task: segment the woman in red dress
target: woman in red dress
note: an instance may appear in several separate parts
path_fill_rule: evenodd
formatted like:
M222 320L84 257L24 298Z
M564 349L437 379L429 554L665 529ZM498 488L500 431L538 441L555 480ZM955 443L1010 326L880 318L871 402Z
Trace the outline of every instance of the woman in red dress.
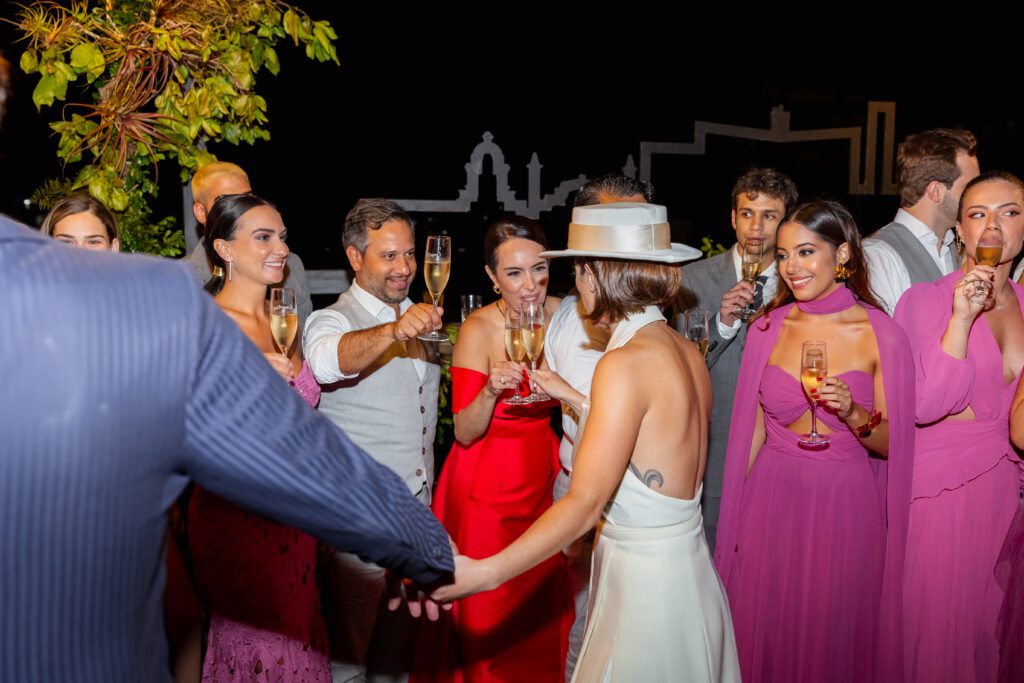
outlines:
M440 475L433 508L463 555L487 557L503 549L517 538L552 504L552 485L559 470L558 443L549 423L557 401L552 400L517 406L502 401L515 393L524 376L524 366L507 359L504 338L504 320L507 307L519 308L528 303L544 304L546 319L555 311L560 299L546 296L549 263L538 255L548 247L540 226L530 219L515 217L492 224L485 237L486 271L500 300L474 312L463 324L454 352L452 372L452 399L456 442ZM458 601L442 626L444 642L431 644L432 655L448 656L448 662L424 667L423 681L521 681L562 683L567 639L574 615L569 577L563 556L559 554L497 589Z

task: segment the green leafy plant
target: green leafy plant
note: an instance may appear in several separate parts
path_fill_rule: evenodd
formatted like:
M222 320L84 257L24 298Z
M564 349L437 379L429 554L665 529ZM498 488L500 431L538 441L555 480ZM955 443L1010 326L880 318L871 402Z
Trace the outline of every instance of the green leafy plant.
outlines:
M275 47L285 37L296 46L303 45L307 58L338 63L335 45L337 35L327 21L315 21L300 10L277 0L107 0L101 3L77 0L67 6L48 0L21 6L14 23L26 44L19 63L26 73L40 75L32 96L38 110L65 101L60 120L50 125L59 136L57 155L64 163L67 180L46 183L33 197L52 203L55 190L87 190L91 195L119 214L124 249L174 256L185 244L171 217L154 221L147 198L157 195L157 161L177 162L182 182L215 156L205 150L208 142L250 143L269 139L265 99L255 92L256 75L264 69L276 75L281 68Z
M720 243L713 241L711 237L705 235L702 239L701 245L699 248L705 255L708 258L727 251L727 247L726 247Z

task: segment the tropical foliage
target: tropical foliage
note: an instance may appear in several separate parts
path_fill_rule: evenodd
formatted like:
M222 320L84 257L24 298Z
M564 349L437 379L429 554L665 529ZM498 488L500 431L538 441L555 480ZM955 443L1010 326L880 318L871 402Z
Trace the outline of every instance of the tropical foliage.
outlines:
M46 0L21 7L14 22L26 44L19 64L26 73L39 75L32 98L39 110L62 101L61 118L50 126L59 136L57 155L65 164L65 180L48 182L33 197L43 210L64 192L84 189L120 215L124 249L171 255L183 247L183 238L170 217L154 221L148 202L157 192L157 163L166 160L177 164L182 182L214 156L205 149L210 142L251 143L269 138L266 100L255 91L257 74L264 70L276 75L280 68L276 47L281 39L303 47L310 60L337 62L336 33L327 21L314 21L302 11L277 0L106 0L100 3L77 0L68 5Z

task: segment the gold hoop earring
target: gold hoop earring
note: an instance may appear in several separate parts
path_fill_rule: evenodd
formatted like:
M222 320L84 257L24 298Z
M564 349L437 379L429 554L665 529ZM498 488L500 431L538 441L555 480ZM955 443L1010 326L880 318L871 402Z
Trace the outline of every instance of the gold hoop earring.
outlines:
M853 273L853 268L848 268L846 263L839 263L836 265L834 278L836 282L844 282L848 280Z
M498 295L500 295L500 288L498 284L494 283L492 287L493 292Z

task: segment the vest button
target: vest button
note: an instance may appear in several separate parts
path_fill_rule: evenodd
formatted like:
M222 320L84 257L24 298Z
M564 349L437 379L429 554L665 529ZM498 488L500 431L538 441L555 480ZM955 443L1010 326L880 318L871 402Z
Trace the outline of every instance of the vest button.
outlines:
M415 475L418 477L423 475L423 471L422 469L418 469L415 471Z
M419 388L419 393L422 394L423 392L423 388L421 385Z
M425 407L421 405L420 407L421 413L425 413Z
M422 431L423 435L426 435L427 431L427 428L425 427L424 426Z
M426 450L424 446L422 449L422 454L426 455L425 454L425 450Z

